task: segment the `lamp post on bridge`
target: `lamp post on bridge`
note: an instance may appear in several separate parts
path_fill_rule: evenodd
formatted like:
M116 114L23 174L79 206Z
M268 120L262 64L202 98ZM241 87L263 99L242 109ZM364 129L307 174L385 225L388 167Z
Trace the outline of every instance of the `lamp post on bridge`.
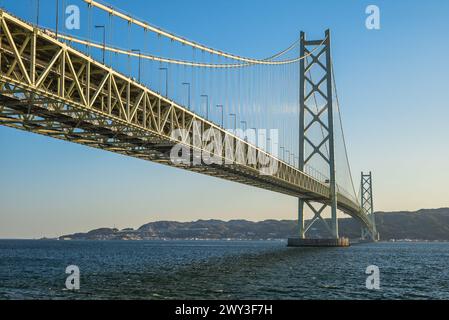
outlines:
M58 39L58 33L59 17L59 0L56 0L56 4L55 7L56 11L55 22L56 25L55 30L56 39Z
M102 63L105 64L105 50L106 52L105 37L106 29L104 25L95 25L95 28L98 29L103 29L103 47L102 52L103 50L102 55ZM57 32L56 35L57 37Z
M206 98L206 120L210 120L208 119L209 117L209 96L205 94L201 95L202 98Z
M188 90L188 110L191 110L191 84L188 82L183 82L182 85L187 86Z
M38 27L39 23L39 19L40 5L40 0L37 0L36 16L36 24Z
M243 130L244 134L244 141L247 142L246 130L247 128L247 122L245 121L241 121L239 122L243 125L244 123L244 130L243 128L244 132Z
M271 139L269 136L267 139L267 147L266 149L267 153L272 154L271 145ZM270 151L269 149L268 147L270 147Z
M141 80L141 50L139 49L133 49L130 51L134 52L138 52L139 56L138 69L138 81L140 84Z
M253 127L250 129L254 131L254 135L255 139L254 144L257 148L258 146L259 148L258 143L257 128Z
M215 106L218 108L221 108L221 127L224 128L224 116L223 105L219 105L221 104Z
M236 134L236 121L237 123L236 118L236 114L234 113L230 113L229 115L230 117L234 117L234 134Z
M258 147L268 152L267 149L267 144L266 146L267 141L265 132L263 131L260 132L260 133L263 138L261 136L260 142L258 138Z
M284 159L285 153L285 149L282 145L281 147L278 148L282 150L282 159L281 157L282 161L286 161Z
M159 70L161 71L165 71L165 76L166 74L165 81L166 79L165 91L165 95L168 99L168 68L164 67L160 67Z

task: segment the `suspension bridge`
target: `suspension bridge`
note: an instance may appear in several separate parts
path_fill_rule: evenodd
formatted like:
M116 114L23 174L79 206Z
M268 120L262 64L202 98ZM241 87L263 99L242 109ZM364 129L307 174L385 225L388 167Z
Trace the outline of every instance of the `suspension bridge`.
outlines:
M298 199L298 237L289 239L290 245L311 245L324 243L306 236L315 221L321 221L329 230L328 243L342 244L338 229L338 210L360 221L362 238L374 240L378 237L374 221L371 173L362 175L359 193L355 189L347 154L331 54L331 33L327 29L321 39L308 39L302 31L298 39L284 49L266 58L250 58L215 49L176 35L98 1L84 0L87 16L85 36L60 30L57 18L55 28L40 26L38 22L19 18L4 9L0 9L0 124L6 126L224 179L292 196ZM305 223L305 210L313 212L313 218ZM326 211L330 212L330 219L322 218Z

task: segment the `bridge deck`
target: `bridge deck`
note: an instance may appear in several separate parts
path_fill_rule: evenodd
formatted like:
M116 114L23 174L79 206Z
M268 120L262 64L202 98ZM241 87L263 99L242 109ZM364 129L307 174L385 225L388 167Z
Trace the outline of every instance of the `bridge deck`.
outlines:
M0 10L0 124L118 153L213 176L301 198L327 203L329 196L329 186L254 146L216 125L107 66L57 40L46 32ZM207 149L207 142L193 146L188 136L176 140L171 137L172 130L185 129L192 135L195 121L204 130L210 129L219 133L223 140L232 142L233 154L240 154L244 162L227 158L223 150L215 155L231 163L218 165L181 165L170 162L170 151L175 144L181 143L187 147L203 150ZM361 214L359 205L339 192L338 197L338 208L369 226L370 222L365 215ZM260 163L250 164L247 160L249 153L264 157L279 168L271 175L262 175Z

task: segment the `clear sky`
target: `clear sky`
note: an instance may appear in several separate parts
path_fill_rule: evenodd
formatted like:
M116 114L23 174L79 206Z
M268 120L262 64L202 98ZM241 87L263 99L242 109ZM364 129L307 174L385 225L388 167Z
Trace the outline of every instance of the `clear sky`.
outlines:
M448 172L449 148L449 107L447 95L449 91L449 2L444 0L422 1L397 0L393 1L304 1L294 0L260 1L154 0L110 1L110 3L168 30L209 45L244 56L265 57L291 43L302 29L314 37L320 37L326 28L331 28L333 36L333 56L349 154L356 185L361 170L373 172L375 209L384 211L444 207L449 206ZM157 220L234 219L295 219L297 199L286 196L74 144L0 126L0 238L54 236L106 226L137 227L144 223ZM2 0L0 5L25 19L30 19L35 0L12 1ZM370 3L380 7L381 30L365 29L365 9ZM45 14L53 11L54 0L41 0L42 20L49 19Z

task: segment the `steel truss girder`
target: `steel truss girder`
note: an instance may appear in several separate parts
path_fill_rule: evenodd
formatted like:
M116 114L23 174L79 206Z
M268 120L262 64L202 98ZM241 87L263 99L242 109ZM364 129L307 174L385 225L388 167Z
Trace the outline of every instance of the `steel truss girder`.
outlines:
M306 199L327 203L331 189L325 184L250 144L213 123L202 118L183 107L78 51L64 43L58 41L41 30L16 18L0 9L0 124L98 148L210 175ZM180 143L196 151L187 136L176 139L171 138L171 131L177 129L186 129L189 135L193 135L194 121L198 121L203 129L213 129L220 133L223 139L231 140L234 154L238 151L246 154L253 152L262 154L277 164L278 170L272 175L260 175L260 164L236 163L221 165L182 166L171 162L169 158L169 150L175 144ZM343 195L338 198L338 207L349 215L359 215L358 205ZM219 156L224 160L225 156L222 152Z

